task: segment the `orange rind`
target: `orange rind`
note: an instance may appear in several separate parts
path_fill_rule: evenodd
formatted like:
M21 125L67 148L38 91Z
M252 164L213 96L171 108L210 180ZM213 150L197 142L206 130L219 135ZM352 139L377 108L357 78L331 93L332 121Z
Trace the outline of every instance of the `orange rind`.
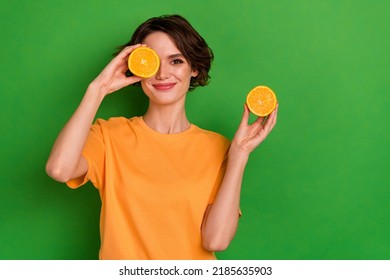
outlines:
M152 49L148 47L142 46L132 51L128 59L128 67L131 73L136 76L144 78L148 78L154 76L157 72L160 66L160 60L156 52Z
M275 94L269 87L265 86L256 86L247 94L246 103L250 111L254 114L260 117L264 117L267 116L275 110L277 103L277 99Z

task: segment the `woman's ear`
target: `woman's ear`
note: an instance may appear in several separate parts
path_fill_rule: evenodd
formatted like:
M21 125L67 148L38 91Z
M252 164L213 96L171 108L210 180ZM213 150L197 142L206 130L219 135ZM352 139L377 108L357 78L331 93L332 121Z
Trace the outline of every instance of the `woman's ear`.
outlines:
M193 69L191 75L193 77L197 77L199 73L200 72L196 69Z

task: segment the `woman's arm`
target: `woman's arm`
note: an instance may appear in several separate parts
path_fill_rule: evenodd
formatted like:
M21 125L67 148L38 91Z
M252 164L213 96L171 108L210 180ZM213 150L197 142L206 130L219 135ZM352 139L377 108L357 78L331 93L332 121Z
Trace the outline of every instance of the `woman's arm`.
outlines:
M49 176L58 181L65 182L71 179L79 177L87 173L88 167L86 160L82 156L82 152L92 123L99 107L105 96L126 86L140 81L142 79L136 76L128 77L125 74L127 67L127 58L130 52L141 45L135 45L124 49L108 64L94 81L89 86L80 104L74 113L59 134L54 144L46 165L46 171Z
M202 235L204 248L210 251L221 251L226 249L235 235L238 223L240 207L240 197L242 180L244 172L250 153L265 139L276 124L277 114L278 107L272 112L263 124L265 118L259 118L252 124L248 126L249 110L245 104L244 113L241 122L230 146L226 171L214 203L207 208L202 227Z

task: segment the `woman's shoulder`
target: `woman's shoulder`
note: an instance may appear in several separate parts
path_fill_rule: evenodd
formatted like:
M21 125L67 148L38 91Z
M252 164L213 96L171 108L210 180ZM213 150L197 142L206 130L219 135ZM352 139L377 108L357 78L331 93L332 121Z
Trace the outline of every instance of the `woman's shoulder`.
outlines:
M132 125L136 125L139 121L139 117L125 118L127 117L118 116L120 117L111 117L107 119L99 118L95 121L94 125L98 125L107 128L115 128L120 127L126 125L124 126Z
M91 127L91 131L97 133L105 135L108 137L124 135L125 134L134 134L136 130L136 126L139 126L139 117L125 118L127 117L111 117L107 119L102 118L98 118Z
M230 141L228 138L221 134L217 132L210 130L205 129L198 126L194 125L194 130L196 135L201 139L208 142L208 143L212 142L218 144L226 145L227 147L230 143Z

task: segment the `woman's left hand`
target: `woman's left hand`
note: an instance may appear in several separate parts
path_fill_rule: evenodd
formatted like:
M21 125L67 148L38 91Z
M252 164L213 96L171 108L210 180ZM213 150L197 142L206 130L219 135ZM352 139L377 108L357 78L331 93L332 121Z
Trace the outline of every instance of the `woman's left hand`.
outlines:
M202 226L203 247L210 251L218 251L225 250L233 238L236 232L238 223L240 208L240 196L243 174L249 155L268 135L274 127L276 122L278 107L266 118L262 117L257 118L252 124L248 124L250 112L246 104L244 110L241 122L235 135L231 143L226 170L215 200L212 204L207 207Z
M237 151L245 153L249 156L250 152L251 152L261 143L262 143L274 127L276 123L277 117L278 108L278 104L273 112L265 119L265 117L258 117L252 124L248 124L250 112L248 107L245 103L244 107L244 111L241 122L232 141L232 145Z

